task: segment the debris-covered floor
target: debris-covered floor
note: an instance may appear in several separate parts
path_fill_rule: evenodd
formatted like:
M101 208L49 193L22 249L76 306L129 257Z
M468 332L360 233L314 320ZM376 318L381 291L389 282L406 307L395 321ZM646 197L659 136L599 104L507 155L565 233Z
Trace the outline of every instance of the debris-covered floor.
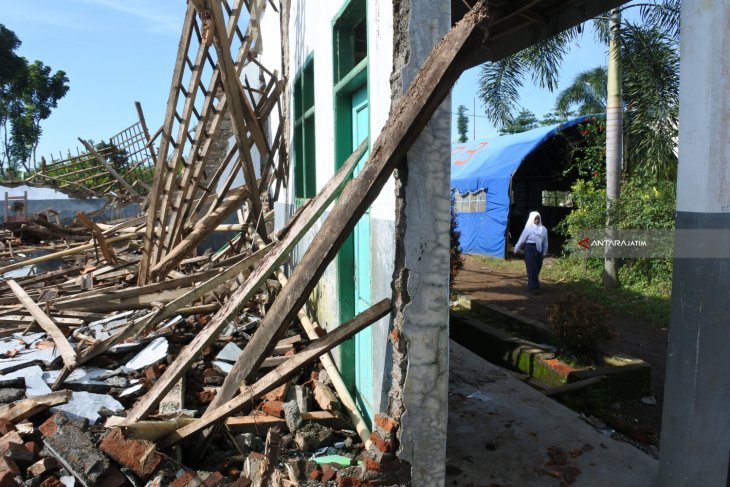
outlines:
M241 284L256 260L251 250L210 253L183 262L168 280L136 286L143 220L130 219L101 226L91 245L60 243L30 245L18 239L6 240L0 268L6 279L0 285L0 485L104 485L266 485L323 485L363 463L363 453L370 434L347 397L344 407L338 392L347 392L327 351L363 327L364 321L347 332L327 334L327 339L310 341L303 326L316 335L316 325L304 315L276 339L270 355L264 359L250 384L242 387L237 403L223 403L224 412L208 422L200 418L220 390L283 284L271 278L238 309L197 355L189 353L191 343L208 332L211 318ZM152 389L177 364L181 372L169 391ZM379 436L387 441L395 426L379 415L376 420ZM74 224L67 228L83 236L83 226ZM385 305L366 322L389 312ZM140 413L145 398L154 406ZM219 427L206 436L203 431L213 426Z
M484 360L451 340L448 443L447 450L446 485L482 487L539 487L572 485L589 487L600 486L642 487L654 485L658 461L629 444L611 439L609 431L601 433L576 413L515 378L507 371Z

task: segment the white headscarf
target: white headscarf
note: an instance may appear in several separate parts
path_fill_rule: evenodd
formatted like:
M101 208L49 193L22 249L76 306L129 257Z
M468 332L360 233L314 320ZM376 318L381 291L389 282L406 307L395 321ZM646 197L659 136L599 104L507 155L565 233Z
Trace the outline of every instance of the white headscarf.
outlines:
M540 214L536 211L532 211L529 215L525 228L530 230L541 236L545 235L547 232L546 228L542 224L542 219ZM540 223L535 225L534 221L535 217L540 217Z
M542 219L538 211L532 211L529 215L527 222L525 226L525 231L529 232L535 235L536 245L538 251L542 252L542 241L546 238L547 234L547 230L542 224ZM540 217L540 223L535 225L534 221L535 217Z

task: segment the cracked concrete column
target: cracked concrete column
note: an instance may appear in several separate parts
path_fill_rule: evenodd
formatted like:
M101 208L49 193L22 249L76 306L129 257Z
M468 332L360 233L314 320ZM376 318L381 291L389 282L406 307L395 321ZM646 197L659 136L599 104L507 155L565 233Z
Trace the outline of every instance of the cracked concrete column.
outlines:
M410 464L410 484L416 486L443 486L445 481L446 433L448 414L448 325L450 197L450 170L451 100L447 98L408 153L405 167L397 172L395 293L393 386L390 395L389 414L401 420L399 459ZM392 82L394 96L401 95L437 42L450 28L450 2L427 0L394 1L394 70Z

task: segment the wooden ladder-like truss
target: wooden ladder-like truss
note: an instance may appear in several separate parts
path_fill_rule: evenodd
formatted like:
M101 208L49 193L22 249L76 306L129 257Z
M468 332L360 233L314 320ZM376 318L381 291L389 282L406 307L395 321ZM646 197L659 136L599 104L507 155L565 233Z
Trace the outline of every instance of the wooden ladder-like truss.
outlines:
M262 196L273 190L277 195L287 173L286 167L275 167L280 150L281 128L268 138L265 122L275 109L281 118L279 99L282 87L276 72L267 70L257 59L260 50L259 19L267 3L263 0L192 0L188 3L157 154L157 165L149 197L145 238L139 276L139 284L161 280L184 258L189 254L211 229L235 211L244 207L248 210L248 220L263 238L267 239L263 223ZM235 142L221 162L212 160L213 146L226 116L230 116ZM236 176L242 172L245 184L233 188ZM256 77L257 88L250 85L249 76ZM244 34L241 26L246 23Z

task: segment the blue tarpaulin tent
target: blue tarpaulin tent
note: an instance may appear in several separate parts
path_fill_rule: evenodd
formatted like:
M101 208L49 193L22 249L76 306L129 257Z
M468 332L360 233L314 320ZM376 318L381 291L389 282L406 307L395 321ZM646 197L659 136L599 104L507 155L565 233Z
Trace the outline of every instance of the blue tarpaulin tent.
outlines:
M503 258L505 254L505 237L510 207L510 183L513 176L526 157L557 133L571 127L589 120L585 117L579 117L558 125L542 127L520 133L495 137L490 140L482 140L452 145L451 170L451 187L461 194L486 190L486 211L457 213L457 225L461 235L460 241L463 252L479 254Z

